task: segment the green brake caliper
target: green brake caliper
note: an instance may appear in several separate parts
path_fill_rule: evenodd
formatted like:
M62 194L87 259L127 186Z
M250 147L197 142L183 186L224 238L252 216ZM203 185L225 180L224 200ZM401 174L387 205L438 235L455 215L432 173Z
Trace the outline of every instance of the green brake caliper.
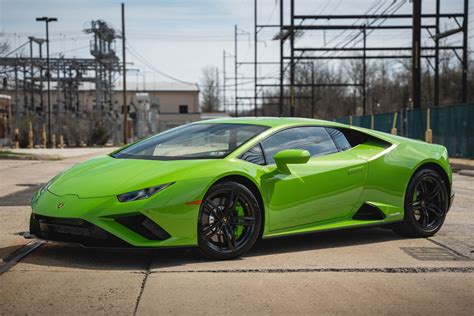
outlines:
M241 224L234 226L234 232L237 240L241 235L242 235L244 226ZM243 218L244 216L244 210L241 204L239 203L238 202L235 209L237 214L237 218Z

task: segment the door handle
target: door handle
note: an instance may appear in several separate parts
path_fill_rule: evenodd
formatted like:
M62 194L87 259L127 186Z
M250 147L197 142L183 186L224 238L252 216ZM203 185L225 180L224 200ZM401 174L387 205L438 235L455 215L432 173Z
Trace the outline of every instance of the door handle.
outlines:
M348 174L351 175L356 173L361 172L364 170L365 166L358 166L356 167L355 167L348 169Z

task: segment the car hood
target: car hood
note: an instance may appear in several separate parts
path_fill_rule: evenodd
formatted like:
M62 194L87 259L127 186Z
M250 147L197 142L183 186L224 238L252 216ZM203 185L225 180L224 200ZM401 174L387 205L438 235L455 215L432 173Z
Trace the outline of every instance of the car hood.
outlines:
M208 168L209 160L170 160L166 161L133 159L119 159L108 156L101 156L79 164L66 171L57 177L48 189L52 193L61 196L71 194L84 198L110 196L176 181L196 177L196 170L202 170ZM201 173L202 174L209 176L209 173Z

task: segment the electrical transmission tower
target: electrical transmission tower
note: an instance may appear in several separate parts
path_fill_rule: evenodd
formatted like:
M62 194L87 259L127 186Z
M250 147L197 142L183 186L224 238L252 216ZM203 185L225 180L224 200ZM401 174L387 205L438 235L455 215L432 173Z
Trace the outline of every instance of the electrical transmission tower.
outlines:
M371 60L392 59L411 61L411 101L414 108L420 107L422 86L421 73L421 61L425 59L434 72L434 105L439 105L440 96L439 69L441 51L453 51L460 62L462 67L461 102L467 102L468 49L468 26L469 0L463 0L463 12L441 13L441 0L435 0L435 13L423 13L421 0L411 0L411 14L398 14L397 12L407 1L392 1L382 12L359 14L298 14L296 8L297 0L279 0L279 24L260 24L257 19L258 1L254 0L254 71L254 96L249 98L253 100L256 115L258 106L263 107L263 99L269 105L278 105L279 116L286 115L294 116L297 112L297 99L310 99L313 107L312 111L313 117L315 104L314 89L328 87L354 87L360 90L362 102L362 113L367 114L367 62ZM353 60L362 62L362 79L352 82L329 83L321 82L314 82L314 61L329 61ZM259 31L265 28L269 28L279 31L273 39L280 42L279 62L259 62L257 48ZM411 31L411 45L382 47L368 44L368 40L374 30L383 34L391 30L404 30ZM306 35L321 31L325 36L328 31L337 31L351 34L349 40L332 46L298 45L297 41ZM263 83L264 79L257 75L257 67L266 64L279 64L279 74L278 83ZM298 65L310 64L313 72L311 83L301 84L297 82L295 73ZM462 45L441 44L441 40L462 32ZM263 92L267 89L279 89L279 97L270 97L270 101L277 99L277 103L268 102L268 97ZM450 18L457 26L442 32L441 25ZM297 89L310 88L312 91L310 96L297 93ZM381 3L376 5L383 9ZM422 45L422 42L433 43ZM422 34L428 34L423 39Z

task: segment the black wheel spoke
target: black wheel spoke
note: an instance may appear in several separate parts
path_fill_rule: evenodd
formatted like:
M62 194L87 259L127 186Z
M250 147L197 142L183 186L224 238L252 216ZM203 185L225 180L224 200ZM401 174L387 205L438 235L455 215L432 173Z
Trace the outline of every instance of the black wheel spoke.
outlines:
M432 201L438 197L440 196L441 192L441 187L439 185L435 185L434 189L429 193L426 197L427 200Z
M421 192L423 195L424 197L427 194L428 190L427 186L426 181L421 181L419 185Z
M427 211L429 211L433 214L438 218L439 218L443 217L444 213L439 207L433 204L428 204L426 207Z
M238 225L247 226L253 226L255 223L255 219L252 217L245 216L243 217L237 217L232 220L232 224L238 226Z
M426 209L427 208L423 208L422 210L422 214L421 218L422 222L422 227L427 228L429 224L429 215Z
M225 215L228 216L234 212L239 198L239 193L236 191L234 190L230 192L228 200L226 206L225 211Z
M217 206L210 201L207 201L204 207L205 211L206 209L206 213L207 213L217 217L220 220L225 216L222 210L219 206Z
M219 221L213 224L208 226L202 230L202 232L205 236L209 236L209 232L214 231L214 234L210 234L213 235L217 232L217 227L219 227L220 223L220 221Z
M236 248L236 241L234 233L232 229L229 225L225 225L224 228L224 235L228 245L228 248L232 251L234 251Z
M205 203L203 207L203 212L204 212L209 215L215 215L214 212L214 208L210 205L207 203Z

